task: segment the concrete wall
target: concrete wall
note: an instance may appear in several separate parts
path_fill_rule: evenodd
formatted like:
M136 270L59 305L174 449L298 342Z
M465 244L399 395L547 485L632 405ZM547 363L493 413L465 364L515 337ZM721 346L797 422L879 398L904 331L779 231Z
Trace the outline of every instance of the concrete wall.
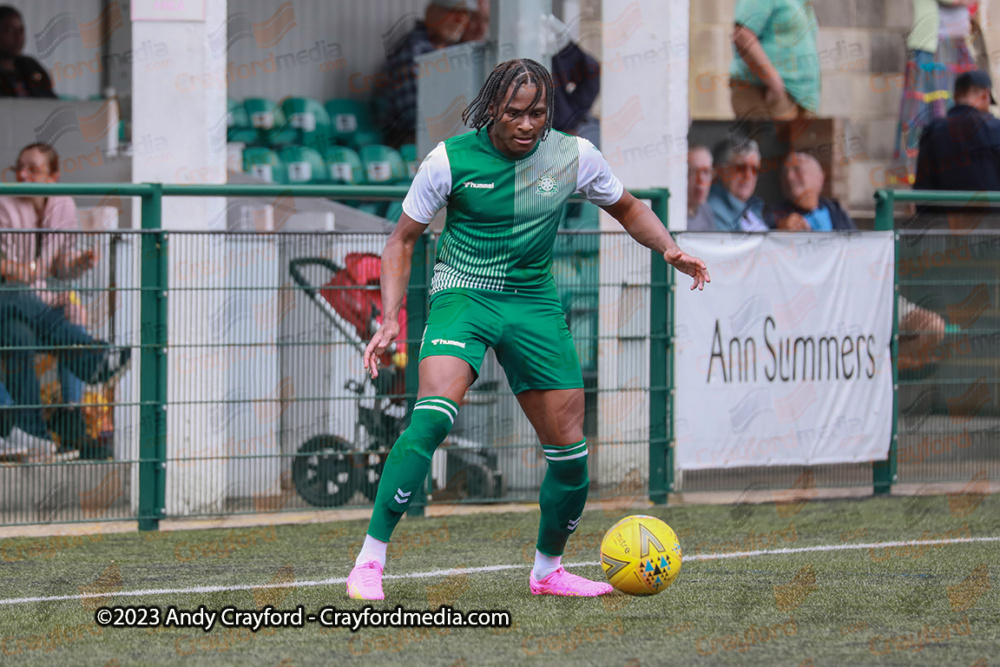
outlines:
M873 209L872 190L884 186L884 170L892 158L906 61L905 38L912 22L912 0L824 0L813 3L819 26L818 51L823 79L819 116L841 119L828 127L829 137L820 140L838 144L842 167L838 195L843 196L851 210ZM735 0L692 0L690 29L691 59L689 86L690 111L693 120L729 120L734 118L730 103L728 73L733 51L731 40Z

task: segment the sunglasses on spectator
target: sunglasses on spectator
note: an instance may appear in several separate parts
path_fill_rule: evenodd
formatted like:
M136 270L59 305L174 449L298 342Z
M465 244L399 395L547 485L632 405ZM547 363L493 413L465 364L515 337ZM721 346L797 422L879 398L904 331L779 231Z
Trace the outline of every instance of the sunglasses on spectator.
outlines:
M737 174L746 175L752 175L756 176L759 172L759 166L751 164L737 164L731 166L730 169Z

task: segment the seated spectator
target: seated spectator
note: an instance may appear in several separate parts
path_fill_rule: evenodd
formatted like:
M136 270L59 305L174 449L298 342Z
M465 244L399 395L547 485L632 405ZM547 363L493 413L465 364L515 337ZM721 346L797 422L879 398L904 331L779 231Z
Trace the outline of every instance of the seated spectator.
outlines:
M820 69L816 43L817 23L810 0L736 0L733 38L734 54L730 70L731 103L736 117L781 120L788 121L815 115L819 109L820 91Z
M687 197L687 210L688 214L687 231L697 231L702 232L714 230L713 212L707 203L709 191L712 181L712 155L708 148L702 145L694 145L689 147L688 154Z
M36 276L32 286L36 288L36 295L50 307L60 309L69 321L80 326L86 326L86 312L71 290L54 291L47 289L47 278L74 279L95 266L97 257L94 249L80 252L75 249L76 236L67 234L40 234L19 236L9 235L2 246L5 258L26 257L35 264ZM77 210L71 197L0 197L0 229L78 229ZM60 180L59 159L57 152L50 145L38 143L27 146L20 152L15 169L17 181L23 183L54 183ZM78 404L82 401L83 382L69 372L65 364L59 363L58 368L63 404Z
M32 436L26 433L14 424L11 414L14 402L4 385L0 381L0 462L40 462L49 459L55 455L57 450L54 442L46 439Z
M825 178L821 165L813 156L799 151L788 154L783 164L781 179L781 186L785 199L767 213L767 223L780 230L799 231L847 231L856 229L854 222L835 200L827 199L821 196Z
M478 0L478 7L470 12L470 19L460 41L462 42L483 41L488 38L490 18L490 0Z
M36 353L44 347L82 346L86 349L54 350L64 384L64 403L79 402L83 381L93 384L108 381L123 371L130 354L128 349L115 352L106 344L94 340L83 328L83 309L71 302L70 292L47 290L46 282L49 277L71 279L94 266L96 255L92 250L81 252L74 249L74 234L48 234L40 233L0 233L0 282L6 289L0 290L0 346L7 348L2 355L6 370L7 387L16 404L25 407L14 410L16 422L22 430L33 436L48 437L48 430L42 417L40 388L34 362ZM77 229L76 207L70 197L0 197L0 229ZM52 148L43 144L34 144L22 150L17 167L18 181L51 182L58 179L58 157Z
M387 144L396 147L408 143L415 143L417 123L417 87L420 74L415 67L415 57L460 42L470 20L470 11L476 8L472 0L432 0L425 10L425 21L417 21L415 27L392 48L388 59L381 71L385 80L375 86L373 105L376 121L382 131Z
M713 151L716 179L710 189L707 202L713 213L714 231L745 232L767 231L768 228L763 219L764 202L753 194L756 187L761 161L760 151L756 142L750 139L734 139L730 138L719 143Z
M782 190L786 200L768 214L769 220L781 231L847 231L856 230L856 224L835 200L820 197L825 180L823 172L815 158L805 153L791 153L784 162L781 181ZM914 371L938 360L931 353L943 340L945 333L945 322L940 315L920 307L900 295L898 301L899 336L897 367L902 371Z
M931 190L985 191L1000 191L1000 121L989 113L989 106L996 103L992 96L992 81L985 72L971 71L962 74L956 79L954 91L955 104L944 117L933 120L925 129L920 139L914 189Z
M23 19L18 9L4 4L0 9L0 97L30 97L55 98L51 80L43 65L31 57L22 55L25 42L25 31Z

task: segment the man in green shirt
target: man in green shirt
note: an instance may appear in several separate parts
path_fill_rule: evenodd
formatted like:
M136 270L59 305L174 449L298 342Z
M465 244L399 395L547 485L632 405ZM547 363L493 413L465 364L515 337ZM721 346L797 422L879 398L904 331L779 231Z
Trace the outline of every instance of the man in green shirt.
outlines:
M820 66L816 47L817 24L810 0L738 0L736 4L733 35L734 55L730 70L731 100L736 117L781 120L793 120L814 115L818 112L820 96Z
M580 366L551 273L553 247L563 205L576 191L606 210L640 243L663 254L665 261L694 278L693 289L710 281L705 263L682 252L650 209L625 190L597 149L586 139L551 131L554 87L550 73L534 60L522 59L499 63L462 117L475 130L441 142L424 160L403 203L404 211L382 254L383 323L364 352L363 364L373 378L378 376L377 361L401 333L397 317L408 281L414 244L436 213L447 204L448 210L432 278L430 309L420 353L418 395L409 426L399 437L386 461L366 538L346 585L350 598L373 600L384 599L381 582L387 547L392 531L428 474L433 452L447 436L466 391L475 380L487 348L492 347L525 414L539 436L548 464L540 495L541 519L534 566L528 582L535 595L595 596L611 592L612 586L567 573L559 564L565 545L580 521L588 492L587 447L583 434L584 396Z

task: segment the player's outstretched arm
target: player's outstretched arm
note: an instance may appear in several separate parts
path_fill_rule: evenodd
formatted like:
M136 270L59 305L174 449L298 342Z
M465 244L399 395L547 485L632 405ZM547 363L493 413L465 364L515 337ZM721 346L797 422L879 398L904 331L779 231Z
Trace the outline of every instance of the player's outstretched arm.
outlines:
M651 209L626 190L615 204L602 207L619 222L630 235L641 244L662 254L665 260L679 271L691 276L695 279L690 289L703 290L705 284L711 281L706 265L701 259L685 254L676 244L664 226Z
M419 223L403 212L396 227L388 239L381 257L381 275L380 279L382 299L384 309L382 324L367 346L363 355L363 366L374 378L378 376L378 360L399 335L400 331L398 316L410 277L412 256L416 241L426 229L427 225Z

